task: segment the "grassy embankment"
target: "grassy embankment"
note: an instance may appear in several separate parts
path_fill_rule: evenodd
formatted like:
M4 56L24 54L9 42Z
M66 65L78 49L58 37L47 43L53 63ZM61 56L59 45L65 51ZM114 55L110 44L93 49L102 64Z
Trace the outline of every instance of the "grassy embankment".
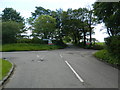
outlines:
M111 54L105 49L105 44L103 43L96 43L99 45L104 46L104 49L102 50L100 50L94 54L94 56L103 61L113 65L118 65L118 58L115 57Z
M0 59L0 80L1 80L7 75L10 70L12 66L12 64L8 61Z
M2 45L2 49L0 51L5 51L3 52L10 51L33 51L46 50L51 50L64 48L64 47L56 45L52 45L42 44L34 44L20 43L17 43L13 44L8 44Z

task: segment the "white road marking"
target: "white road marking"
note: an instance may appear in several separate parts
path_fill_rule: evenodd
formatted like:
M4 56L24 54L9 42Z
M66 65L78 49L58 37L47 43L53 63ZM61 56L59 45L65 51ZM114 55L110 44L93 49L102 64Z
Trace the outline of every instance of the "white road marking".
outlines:
M83 80L72 67L66 60L65 62L73 72L79 80L83 83L84 81Z
M60 53L60 57L62 58L63 57Z
M39 58L39 55L36 56Z
M45 56L44 56L40 59L43 60Z

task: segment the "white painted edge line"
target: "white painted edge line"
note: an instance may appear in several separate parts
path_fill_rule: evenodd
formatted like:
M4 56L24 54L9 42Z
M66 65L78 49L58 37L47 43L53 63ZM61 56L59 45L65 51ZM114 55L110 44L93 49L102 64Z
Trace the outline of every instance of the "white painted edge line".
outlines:
M14 63L13 64L10 60L9 62L13 65L12 66L10 70L6 76L4 77L2 81L0 81L0 88L4 83L10 76L13 71L15 66ZM6 61L8 61L7 59Z
M83 83L84 81L83 80L72 67L68 62L69 61L65 61L65 62L73 72L79 80Z

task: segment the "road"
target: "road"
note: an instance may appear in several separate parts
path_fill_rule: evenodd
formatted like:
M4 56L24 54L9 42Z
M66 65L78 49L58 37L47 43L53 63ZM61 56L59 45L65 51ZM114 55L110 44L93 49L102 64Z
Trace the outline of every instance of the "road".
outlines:
M16 66L14 73L10 78L6 84L5 83L4 88L118 88L118 70L98 60L94 57L91 55L97 51L95 50L91 50L83 49L72 47L73 48L59 49L61 50L43 51L31 51L11 52L4 52L2 53L2 57L4 57L13 62Z

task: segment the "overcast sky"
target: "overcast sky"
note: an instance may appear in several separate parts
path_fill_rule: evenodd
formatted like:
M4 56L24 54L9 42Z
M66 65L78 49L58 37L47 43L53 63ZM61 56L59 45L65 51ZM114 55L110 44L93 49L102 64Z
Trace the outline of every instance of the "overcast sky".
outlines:
M77 9L81 7L84 8L82 7L87 7L94 3L96 0L0 0L0 14L4 8L9 7L10 7L14 9L18 12L20 12L20 15L26 18L30 17L31 16L31 12L34 12L35 11L35 7L37 6L41 6L46 9L55 10L61 8L64 10L67 10L68 8ZM100 41L102 42L104 41L104 37L107 37L107 35L102 33L105 33L100 31L100 30L102 27L102 25L100 25L96 27L95 32L96 34L92 36L94 37Z

